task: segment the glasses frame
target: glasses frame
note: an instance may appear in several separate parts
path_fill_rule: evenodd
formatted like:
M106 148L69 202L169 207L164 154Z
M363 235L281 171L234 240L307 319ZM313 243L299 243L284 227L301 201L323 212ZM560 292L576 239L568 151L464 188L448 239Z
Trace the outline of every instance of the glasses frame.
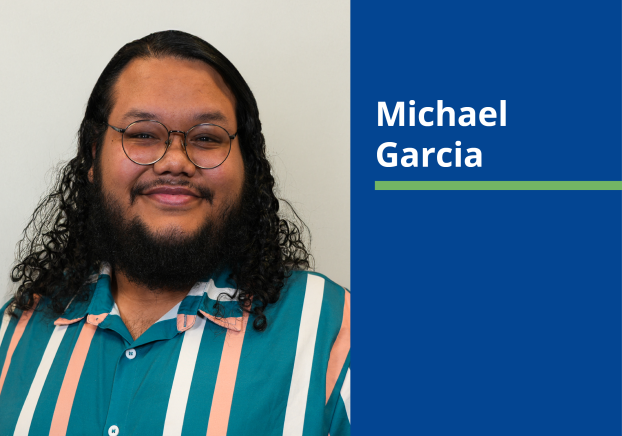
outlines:
M178 133L183 135L183 140L182 145L187 158L193 164L197 167L203 169L213 169L218 167L224 163L230 154L232 141L237 136L238 132L232 135L223 127L212 123L201 123L191 127L190 129L185 132L178 130L169 130L161 121L144 119L145 120L138 120L131 123L124 129L105 123L109 127L122 134L122 148L126 157L134 163L143 166L153 165L162 159L166 154L172 142L170 138L171 133ZM123 142L124 133L132 126L141 122L154 122L159 124L164 127L167 132L166 148L161 157L150 163L141 163L137 162L130 157L125 149ZM225 131L230 140L229 149L226 156L221 163L212 167L204 167L197 164L189 157L187 150L187 136L191 131L197 127L206 125L218 127Z

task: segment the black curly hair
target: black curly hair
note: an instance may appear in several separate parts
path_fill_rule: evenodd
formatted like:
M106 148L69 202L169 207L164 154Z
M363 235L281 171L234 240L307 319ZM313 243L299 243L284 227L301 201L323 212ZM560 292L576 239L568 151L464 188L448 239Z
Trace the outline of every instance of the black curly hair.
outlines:
M112 58L97 81L88 101L84 118L79 129L77 155L61 168L50 192L40 201L24 231L23 238L18 245L18 260L11 273L12 282L19 283L9 312L15 315L15 309L30 310L35 304L36 295L49 299L52 312L61 315L72 298L87 300L91 297L89 287L84 284L94 269L100 267L101 259L96 258L87 234L87 223L92 199L88 171L95 164L91 145L96 144L97 150L102 145L109 115L114 104L113 87L124 68L134 59L171 57L202 61L215 69L222 77L235 97L239 140L253 205L253 234L248 236L248 248L231 267L231 276L238 288L237 295L241 308L256 316L252 326L261 332L268 326L264 311L267 306L277 302L286 277L294 270L311 268L312 259L301 235L308 230L288 203L292 214L290 220L279 215L279 200L274 193L275 183L267 157L257 104L248 85L230 61L211 45L198 37L179 31L162 31L124 45Z

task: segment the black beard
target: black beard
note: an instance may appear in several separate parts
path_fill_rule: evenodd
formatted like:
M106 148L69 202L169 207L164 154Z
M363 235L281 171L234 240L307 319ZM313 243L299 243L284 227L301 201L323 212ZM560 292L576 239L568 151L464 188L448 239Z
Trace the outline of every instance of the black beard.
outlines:
M154 291L187 292L193 284L226 267L231 267L239 258L246 244L247 227L251 219L247 206L248 188L245 182L242 195L235 204L231 204L216 218L206 219L202 226L190 236L177 229L171 229L154 235L138 217L129 221L123 217L122 206L103 192L99 175L96 175L91 192L92 203L88 224L88 234L95 259L110 263L114 269L122 271L131 282L145 286Z

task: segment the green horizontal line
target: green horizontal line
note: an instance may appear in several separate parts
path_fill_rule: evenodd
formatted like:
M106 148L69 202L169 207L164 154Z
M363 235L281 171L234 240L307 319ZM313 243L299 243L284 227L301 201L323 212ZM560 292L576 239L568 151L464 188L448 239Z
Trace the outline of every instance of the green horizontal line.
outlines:
M622 181L375 181L375 190L622 190Z

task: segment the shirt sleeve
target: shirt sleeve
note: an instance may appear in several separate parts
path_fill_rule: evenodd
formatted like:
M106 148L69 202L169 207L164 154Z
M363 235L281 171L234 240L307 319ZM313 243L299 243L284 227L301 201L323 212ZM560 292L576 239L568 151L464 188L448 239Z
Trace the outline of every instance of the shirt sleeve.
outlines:
M345 288L340 287L343 297L342 316L340 329L334 342L331 350L327 370L327 405L330 411L329 416L328 434L331 436L350 436L350 292Z
M350 378L349 357L348 359L347 366L344 379L339 394L330 427L329 436L350 436Z

